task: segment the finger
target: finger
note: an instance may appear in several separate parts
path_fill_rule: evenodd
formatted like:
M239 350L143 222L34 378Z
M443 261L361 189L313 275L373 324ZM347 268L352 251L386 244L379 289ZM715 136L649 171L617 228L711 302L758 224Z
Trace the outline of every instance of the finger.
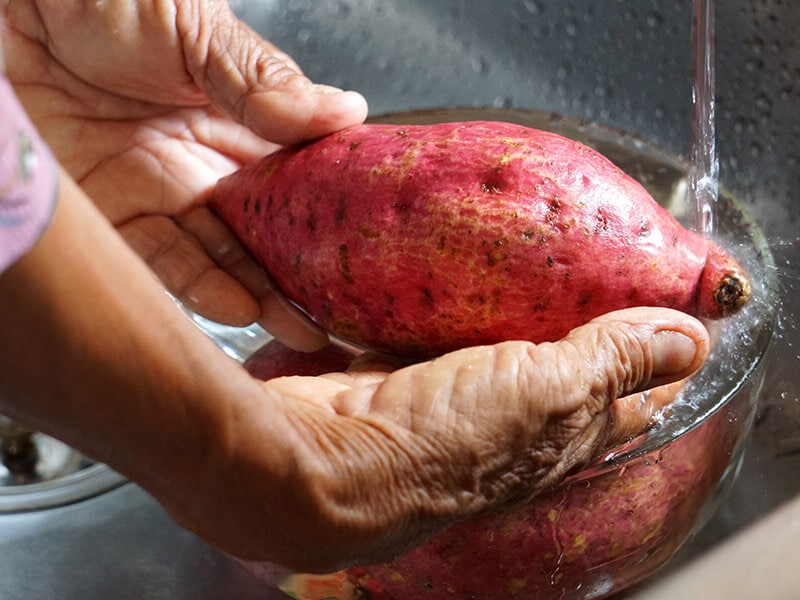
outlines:
M196 83L216 106L269 141L285 145L320 136L363 121L367 114L366 100L359 94L312 83L286 55L278 51L237 18L223 2L199 15L192 14L190 10L178 10L177 22L181 31L188 68Z
M323 348L328 343L328 337L324 330L315 324L303 313L284 298L273 286L268 276L255 262L250 254L239 242L227 226L205 207L195 207L179 218L178 222L181 228L190 233L202 246L214 263L243 286L253 297L258 304L259 313L255 320L270 333L292 349L309 352Z
M709 332L698 320L682 312L669 309L641 307L615 311L594 319L585 331L584 336L588 335L590 345L593 327L598 336L605 334L609 337L608 343L613 344L620 340L616 337L621 335L627 348L620 348L620 360L630 360L629 371L641 369L641 373L627 373L627 377L632 377L621 392L609 395L612 400L633 392L656 387L682 379L692 374L701 367L707 358L710 346ZM575 332L582 332L581 327Z
M197 240L179 227L173 220L162 216L146 216L129 221L118 228L120 233L130 246L146 261L168 290L191 309L214 321L235 326L245 326L254 322L259 316L261 311L258 303L245 287L218 267L211 259Z
M606 448L611 448L631 440L657 423L664 410L676 400L685 386L687 379L682 380L626 396L613 402L610 407L612 429L606 443Z
M287 300L282 294L270 288L267 292L259 298L260 314L258 322L265 329L291 349L306 352L311 352L321 349L330 342L327 333Z
M550 475L560 477L574 467L583 465L597 456L604 448L640 433L650 426L654 414L674 399L676 386L697 371L706 360L709 350L709 334L700 322L686 314L673 310L650 308L636 308L609 313L572 332L559 346L576 360L590 358L576 375L584 384L577 386L578 397L572 396L569 384L561 384L567 408L581 401L580 395L585 394L584 405L565 421L567 427L559 433L573 438L565 441L563 457Z

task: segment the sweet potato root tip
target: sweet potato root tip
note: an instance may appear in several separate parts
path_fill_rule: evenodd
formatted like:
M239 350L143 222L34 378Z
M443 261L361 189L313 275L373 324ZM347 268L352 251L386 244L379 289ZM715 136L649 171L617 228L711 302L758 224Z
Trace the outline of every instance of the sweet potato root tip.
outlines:
M723 316L730 315L741 309L744 305L748 303L752 295L752 287L749 278L741 272L734 272L724 276L717 287L714 291L714 300L719 307Z

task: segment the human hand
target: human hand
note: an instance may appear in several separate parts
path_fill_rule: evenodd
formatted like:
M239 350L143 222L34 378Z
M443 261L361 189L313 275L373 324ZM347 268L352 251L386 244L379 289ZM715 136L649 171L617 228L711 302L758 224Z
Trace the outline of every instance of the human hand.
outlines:
M656 309L627 309L598 318L556 343L535 345L520 341L467 349L389 373L362 362L356 371L313 377L276 378L263 384L280 408L257 406L249 415L236 414L236 445L228 447L223 472L237 482L235 489L213 484L194 496L206 499L204 506L176 510L179 521L226 550L243 558L276 561L302 571L325 571L352 564L385 560L403 552L460 518L525 501L587 463L610 445L647 427L652 414L672 398L660 392L694 372L705 361L709 345L707 332L699 322L679 312ZM265 491L255 458L264 448L263 428L275 425L275 414L282 414L286 446L274 451L289 454L291 467L283 483ZM244 510L260 503L287 516L269 519ZM631 394L655 387L659 392L631 401ZM236 520L219 517L223 514L236 514Z
M290 346L309 350L320 345L327 337L270 288L269 282L227 230L203 205L218 178L284 144L312 138L364 120L367 105L360 95L310 83L293 60L236 19L226 3L208 0L89 3L76 0L10 0L7 4L6 63L8 74L31 117L62 163L136 251L143 256L168 288L191 308L212 319L239 326L258 320Z

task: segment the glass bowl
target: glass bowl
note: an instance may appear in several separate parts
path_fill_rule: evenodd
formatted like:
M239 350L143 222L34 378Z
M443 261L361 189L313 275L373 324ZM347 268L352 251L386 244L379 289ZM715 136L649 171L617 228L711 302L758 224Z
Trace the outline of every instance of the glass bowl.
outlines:
M758 227L723 186L716 215L717 241L737 258L753 279L753 299L738 315L707 323L714 343L709 361L678 394L674 402L649 431L599 457L593 464L512 512L477 517L455 525L422 546L388 564L368 565L324 577L289 573L269 565L245 564L248 569L293 597L305 600L354 600L481 599L582 599L607 597L645 579L665 563L707 521L735 479L742 458L743 444L751 428L763 375L761 362L775 326L775 270L770 251ZM377 116L373 121L411 124L474 120L501 120L553 131L593 146L642 183L656 199L686 224L692 220L686 213L687 163L643 139L588 122L530 110L455 108ZM231 354L242 360L267 338L250 330L232 331L199 322Z

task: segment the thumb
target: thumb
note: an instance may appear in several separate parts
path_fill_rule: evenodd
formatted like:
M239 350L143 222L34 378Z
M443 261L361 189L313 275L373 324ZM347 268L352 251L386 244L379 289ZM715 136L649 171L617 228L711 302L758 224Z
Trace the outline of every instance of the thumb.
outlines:
M657 414L676 399L683 389L689 376L699 369L707 358L709 350L709 340L707 331L697 320L682 313L663 309L637 308L613 312L594 320L593 325L603 328L638 331L632 339L644 335L644 353L638 354L641 358L631 363L631 367L640 362L644 366L650 363L649 375L646 369L641 374L639 384L629 383L627 390L613 393L610 399L611 430L605 445L610 447L631 439L652 425Z
M596 355L597 364L604 367L605 373L598 372L599 379L607 382L607 398L612 401L625 395L684 379L700 368L707 358L709 350L709 338L707 330L698 320L682 312L669 309L640 307L615 311L594 319L584 326L576 329L563 340L571 345L581 348L590 355Z
M547 386L555 400L550 407L552 414L564 416L553 420L557 425L554 435L556 439L563 437L564 450L550 477L559 478L576 466L586 464L610 444L617 443L644 431L651 423L654 412L670 403L681 388L682 382L702 366L709 354L709 335L704 326L695 318L675 310L655 308L632 308L608 313L574 330L564 339L554 344L537 346L530 352L538 365L545 361L559 364L559 369L546 373Z
M281 144L290 144L320 136L363 121L368 113L365 99L358 93L312 83L290 57L265 40L234 15L226 3L201 3L199 9L179 11L177 22L184 43L187 67L198 86L215 106L267 140Z

